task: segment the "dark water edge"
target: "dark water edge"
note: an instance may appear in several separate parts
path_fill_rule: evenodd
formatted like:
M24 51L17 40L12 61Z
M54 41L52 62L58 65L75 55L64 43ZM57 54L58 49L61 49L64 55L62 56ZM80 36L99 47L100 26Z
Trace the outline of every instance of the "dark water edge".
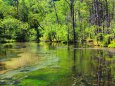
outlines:
M0 86L115 86L115 49L113 48L103 48L95 47L84 45L68 45L57 43L35 43L31 42L33 43L14 43L2 44L0 47Z

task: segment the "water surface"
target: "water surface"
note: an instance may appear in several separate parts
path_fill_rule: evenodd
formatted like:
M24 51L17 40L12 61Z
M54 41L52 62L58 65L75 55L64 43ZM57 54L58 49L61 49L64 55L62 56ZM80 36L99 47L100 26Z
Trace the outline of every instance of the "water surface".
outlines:
M15 86L115 86L115 49L103 48L95 48L83 46L78 46L72 45L68 46L63 44L56 44L40 43L42 44L34 43L14 43L12 44L2 44L0 47L0 85L5 86L10 86L8 85Z

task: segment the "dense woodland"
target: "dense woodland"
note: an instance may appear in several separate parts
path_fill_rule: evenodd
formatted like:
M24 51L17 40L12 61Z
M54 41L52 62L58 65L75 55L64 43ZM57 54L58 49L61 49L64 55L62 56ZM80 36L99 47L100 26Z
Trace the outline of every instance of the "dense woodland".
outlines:
M0 0L0 41L1 43L6 42L12 42L16 41L20 42L33 41L38 41L36 42L42 41L53 42L74 43L89 43L95 45L107 47L115 47L115 0Z

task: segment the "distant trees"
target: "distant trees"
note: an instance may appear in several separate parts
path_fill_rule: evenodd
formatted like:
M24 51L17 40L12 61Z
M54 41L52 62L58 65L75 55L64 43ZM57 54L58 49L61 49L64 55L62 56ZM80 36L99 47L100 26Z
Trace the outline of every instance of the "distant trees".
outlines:
M113 7L110 5L112 4L111 1L105 0L94 0L91 2L90 13L90 23L97 26L96 27L96 28L94 32L95 32L95 36L97 36L97 41L103 41L106 43L103 45L107 46L106 45L110 44L110 38L112 42L113 39L114 41L114 36L112 36L113 31L111 30L114 28L111 28L111 24L113 17L112 18L113 13L113 9L112 11ZM106 42L105 40L106 38ZM106 37L107 36L109 37Z
M7 40L24 41L30 41L34 40L39 42L40 40L43 41L62 42L74 43L79 42L83 42L81 43L88 42L93 42L94 45L107 46L111 45L110 46L115 44L115 16L115 1L111 0L0 0L0 38L3 38Z

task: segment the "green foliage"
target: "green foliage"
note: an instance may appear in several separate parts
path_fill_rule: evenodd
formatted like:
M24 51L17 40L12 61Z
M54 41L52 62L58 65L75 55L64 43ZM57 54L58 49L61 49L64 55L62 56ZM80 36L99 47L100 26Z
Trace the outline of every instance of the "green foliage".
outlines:
M15 39L16 37L16 31L18 30L20 23L20 21L16 19L12 18L6 18L2 21L1 22L1 26L0 24L1 29L0 30L1 30L1 34L0 35L2 38L2 39L6 38L4 39Z
M108 47L113 48L115 48L115 41L111 41L111 42L108 46Z
M112 35L108 35L104 36L103 46L107 46L106 47L111 43L111 39ZM114 45L114 44L113 43L113 45Z
M35 29L29 29L29 27L28 23L24 23L19 20L18 20L14 18L5 18L5 19L0 21L1 22L0 27L0 34L1 32L0 36L2 37L1 40L1 41L4 40L4 41L7 40L12 40L23 41L27 41L31 40L31 37L33 41L35 38L35 34L36 34L34 30Z
M109 44L108 47L111 48L115 48L115 43L111 44Z
M100 10L102 10L103 14L101 14L101 12L99 12L100 14L97 15L105 15L106 17L101 16L105 19L98 21L96 20L95 16L94 8L92 8L92 6L93 2L90 0L89 2L86 0L82 1L76 0L73 7L74 9L74 29L73 30L72 13L70 12L73 12L71 9L70 4L71 4L69 0L60 0L56 1L48 0L0 0L0 37L1 38L0 40L6 40L25 41L51 41L61 41L63 42L72 41L74 40L74 36L73 32L75 28L76 40L77 42L81 42L82 40L86 40L91 39L95 41L99 42L104 45L102 46L107 46L114 40L115 30L115 25L113 7L115 2L111 1L113 0L108 1L108 7L104 10L99 7ZM102 3L101 1L101 0L99 2L103 4L101 5L104 7L106 6L105 2ZM109 17L107 14L109 11L110 16L110 20L108 19ZM100 24L96 24L96 21L99 22L100 22ZM110 27L109 25L110 23Z

